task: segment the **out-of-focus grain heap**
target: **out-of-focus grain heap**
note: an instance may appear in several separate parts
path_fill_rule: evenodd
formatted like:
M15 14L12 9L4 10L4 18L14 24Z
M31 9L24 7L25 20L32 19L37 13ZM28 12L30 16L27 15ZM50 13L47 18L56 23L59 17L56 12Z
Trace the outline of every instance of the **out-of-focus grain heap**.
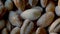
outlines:
M0 0L0 34L59 34L60 32L60 0Z

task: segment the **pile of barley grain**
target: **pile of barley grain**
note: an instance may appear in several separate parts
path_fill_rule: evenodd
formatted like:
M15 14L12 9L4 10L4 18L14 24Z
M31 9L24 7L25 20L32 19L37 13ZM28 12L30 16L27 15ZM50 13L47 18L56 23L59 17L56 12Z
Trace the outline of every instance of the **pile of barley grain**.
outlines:
M60 34L60 0L0 0L0 34Z

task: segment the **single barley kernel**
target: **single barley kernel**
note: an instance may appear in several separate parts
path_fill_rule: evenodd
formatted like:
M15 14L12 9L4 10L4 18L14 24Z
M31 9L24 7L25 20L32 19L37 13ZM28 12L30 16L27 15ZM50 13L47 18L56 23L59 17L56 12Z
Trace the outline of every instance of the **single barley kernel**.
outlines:
M40 27L38 29L37 27L36 34L47 34L46 30L44 28Z
M4 28L1 33L2 34L8 34L8 32L7 28Z
M48 12L44 14L37 20L37 26L46 27L51 24L54 18L54 13L52 12Z
M58 19L54 21L51 25L48 30L50 32L60 32L60 18L58 18Z
M21 27L22 23L19 19L18 16L19 16L16 12L12 11L10 11L9 15L9 19L10 23L14 26Z
M13 9L13 2L10 0L6 0L5 3L5 5L6 9L11 10Z
M29 10L24 10L26 11L22 12L20 16L24 19L34 20L38 19L41 15L42 10L38 9L27 9Z
M31 30L32 31L34 27L34 23L28 19L26 19L23 24L20 31L20 34L30 34Z
M40 3L43 8L45 8L47 6L48 0L40 0Z
M55 10L55 5L51 0L49 4L48 4L46 8L46 12L50 12L48 11L54 12Z
M11 34L20 34L20 28L19 27L15 27L15 29L14 27L10 33Z

